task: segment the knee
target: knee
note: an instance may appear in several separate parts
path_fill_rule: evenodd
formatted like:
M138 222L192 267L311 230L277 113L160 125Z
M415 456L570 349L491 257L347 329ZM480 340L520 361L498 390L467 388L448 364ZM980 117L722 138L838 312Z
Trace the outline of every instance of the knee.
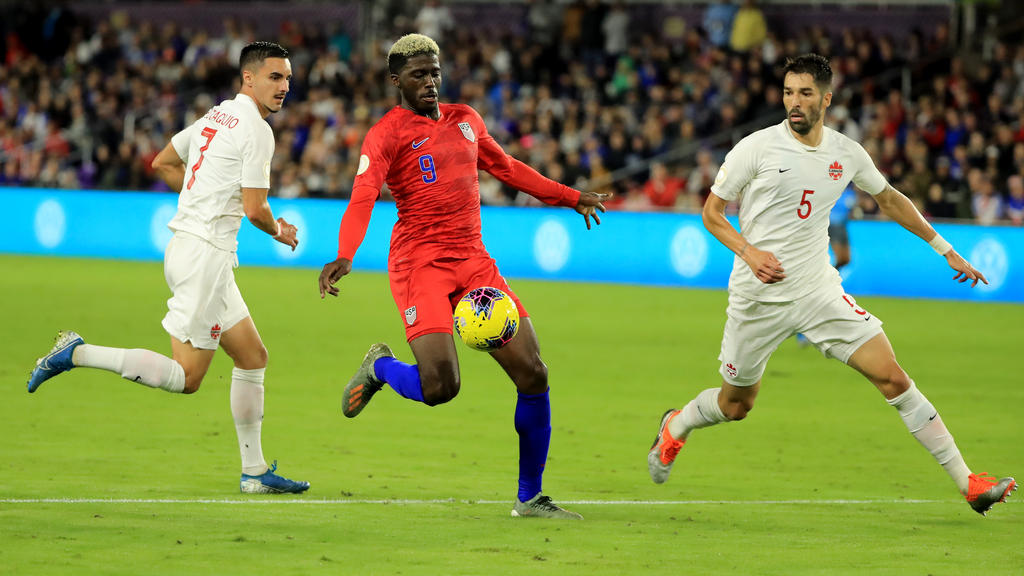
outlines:
M908 390L912 382L908 374L893 360L883 373L882 377L876 380L875 384L886 398L893 398Z
M262 342L257 340L254 344L240 345L235 345L230 348L224 348L225 351L233 361L235 367L244 370L255 370L264 368L268 365L269 354Z
M182 393L185 394L192 394L198 391L202 382L204 374L200 374L186 370L185 384Z
M873 364L867 370L858 368L876 387L885 397L890 399L898 396L910 388L912 380L900 366L893 356Z
M244 356L236 359L235 364L236 367L244 370L256 370L266 368L269 358L269 354L265 346L261 345L247 352Z
M725 401L720 407L724 415L731 421L736 421L745 419L753 407L753 401L739 400Z
M420 374L424 403L430 406L434 406L448 402L457 396L461 385L458 372L454 365L450 366L445 365L437 367L425 373L421 365Z
M532 362L526 365L514 373L513 380L519 393L531 395L542 394L548 389L548 370L546 365L539 358Z

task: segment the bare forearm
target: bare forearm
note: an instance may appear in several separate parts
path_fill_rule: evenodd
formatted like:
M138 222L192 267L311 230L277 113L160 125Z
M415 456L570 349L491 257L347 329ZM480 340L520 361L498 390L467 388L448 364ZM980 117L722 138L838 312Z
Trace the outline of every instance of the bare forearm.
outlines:
M242 187L242 196L243 208L246 216L253 225L272 236L278 235L278 225L267 200L269 191L268 189L258 188L250 188Z
M728 221L723 212L713 209L705 209L702 215L704 225L711 234L725 246L742 258L744 254L745 248L750 245L746 240Z
M178 154L171 143L168 143L157 155L150 164L158 178L159 177L171 190L177 193L181 192L183 187L185 171L185 165L184 161Z
M882 212L909 231L927 242L932 240L936 234L934 229L918 210L911 200L890 185L884 192L878 195L876 199Z
M246 212L247 217L254 226L272 236L278 235L278 226L268 202L264 199L262 203L252 207L247 207Z
M772 284L784 280L786 276L784 268L772 252L763 250L749 243L745 237L725 218L724 211L729 202L712 193L706 201L702 215L705 226L712 235L744 261L758 280L766 284Z
M184 164L176 165L162 165L156 168L156 174L171 190L177 193L181 192L183 188L185 169Z

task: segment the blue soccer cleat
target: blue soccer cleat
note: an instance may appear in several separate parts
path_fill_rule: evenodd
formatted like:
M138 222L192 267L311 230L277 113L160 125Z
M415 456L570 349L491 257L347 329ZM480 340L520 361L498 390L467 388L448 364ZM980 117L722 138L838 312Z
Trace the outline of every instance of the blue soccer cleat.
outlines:
M32 372L27 384L27 389L29 393L35 392L43 382L57 375L73 368L72 357L74 349L85 341L74 331L59 331L55 340L55 344L47 355L37 360L36 365Z
M260 475L241 474L240 491L243 493L266 494L301 493L309 489L310 483L303 481L294 481L275 474L277 464L276 459L268 470Z

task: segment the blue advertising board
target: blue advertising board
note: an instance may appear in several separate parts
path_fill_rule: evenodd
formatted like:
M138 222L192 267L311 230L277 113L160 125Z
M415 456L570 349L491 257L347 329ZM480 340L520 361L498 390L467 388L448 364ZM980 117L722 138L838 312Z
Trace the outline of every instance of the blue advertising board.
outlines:
M704 229L699 215L683 214L614 212L603 215L604 224L588 231L581 216L568 209L484 207L482 213L484 243L507 277L716 288L726 287L734 256ZM939 224L935 228L988 277L991 284L972 289L951 280L952 271L930 247L893 222L853 221L849 226L853 262L844 269L844 286L851 294L987 301L1024 302L1024 228ZM77 191L31 188L0 188L11 228L0 237L0 252L158 261L171 234L166 225L176 211L176 194ZM338 227L347 202L333 200L271 198L274 213L299 226L300 244L294 253L244 221L240 230L238 255L241 265L319 267L336 257ZM375 206L369 229L354 263L355 269L385 271L391 229L397 217L394 204L381 202Z

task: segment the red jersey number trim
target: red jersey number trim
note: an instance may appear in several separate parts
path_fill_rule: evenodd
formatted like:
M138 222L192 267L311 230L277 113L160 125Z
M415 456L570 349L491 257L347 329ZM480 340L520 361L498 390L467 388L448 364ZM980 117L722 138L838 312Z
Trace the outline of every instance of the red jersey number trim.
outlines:
M398 270L443 258L466 258L486 254L481 235L478 170L483 169L502 180L550 204L574 206L579 202L579 192L543 177L520 162L508 156L488 133L482 119L471 107L460 104L440 104L441 118L436 121L396 106L371 128L363 142L359 168L354 184L352 199L342 221L339 237L339 257L352 259L365 234L373 204L385 182L396 200L398 219L392 232L389 269Z

